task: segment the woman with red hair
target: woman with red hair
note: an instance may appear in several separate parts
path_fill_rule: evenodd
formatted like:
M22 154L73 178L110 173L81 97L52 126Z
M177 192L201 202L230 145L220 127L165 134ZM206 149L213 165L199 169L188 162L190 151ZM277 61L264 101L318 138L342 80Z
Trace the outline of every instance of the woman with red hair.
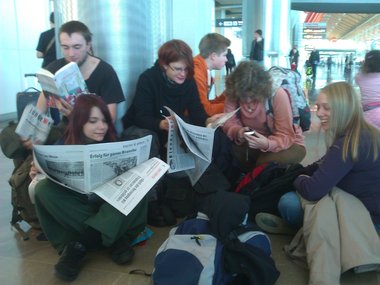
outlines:
M38 217L43 230L51 244L60 253L60 258L55 267L55 273L58 278L67 281L73 281L77 276L87 251L105 247L110 247L112 260L118 264L124 264L130 262L134 256L134 252L130 244L144 229L146 224L147 210L146 198L142 200L127 217L109 204L96 196L81 194L59 185L48 179L44 179L37 183L35 190L35 204ZM69 116L69 122L62 142L66 145L77 145L112 142L116 141L116 133L112 121L111 115L106 105L102 99L94 94L78 96L73 109ZM31 177L35 176L37 170L32 166Z
M153 136L151 151L151 156L156 156L166 160L167 151L166 147L168 138L168 131L169 127L168 120L164 117L171 116L164 106L167 106L188 123L195 125L204 127L224 114L217 114L209 117L201 103L196 83L194 77L194 65L192 51L190 47L182 40L174 39L163 44L158 51L158 59L153 66L142 73L137 81L136 92L132 104L122 119L124 130L123 135L123 139L132 139L149 135ZM213 162L221 171L228 172L227 170L231 164L230 144L229 140L222 131L218 129L215 133L213 149ZM166 226L177 222L169 216L165 208L163 218L158 214L161 210L156 209L157 194L154 190L149 193L150 199L153 200L149 205L148 212L148 224L155 226Z

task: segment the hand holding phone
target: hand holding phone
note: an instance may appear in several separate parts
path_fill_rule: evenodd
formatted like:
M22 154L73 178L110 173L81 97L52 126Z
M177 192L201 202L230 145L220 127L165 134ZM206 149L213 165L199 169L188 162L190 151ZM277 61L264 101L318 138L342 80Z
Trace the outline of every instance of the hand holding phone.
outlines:
M244 132L245 135L259 137L255 134L257 133L253 130L248 131Z

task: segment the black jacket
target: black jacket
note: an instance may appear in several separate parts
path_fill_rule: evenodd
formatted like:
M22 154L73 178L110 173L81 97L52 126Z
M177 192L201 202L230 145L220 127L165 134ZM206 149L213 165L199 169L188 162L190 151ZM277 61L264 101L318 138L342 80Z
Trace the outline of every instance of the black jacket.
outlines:
M182 84L177 84L169 81L157 62L154 66L148 69L140 75L138 81L134 98L132 104L122 119L124 130L132 125L159 133L162 132L159 128L159 124L164 116L170 115L164 107L167 106L183 119L192 124L200 126L205 126L207 115L200 101L195 81L193 78L187 80Z

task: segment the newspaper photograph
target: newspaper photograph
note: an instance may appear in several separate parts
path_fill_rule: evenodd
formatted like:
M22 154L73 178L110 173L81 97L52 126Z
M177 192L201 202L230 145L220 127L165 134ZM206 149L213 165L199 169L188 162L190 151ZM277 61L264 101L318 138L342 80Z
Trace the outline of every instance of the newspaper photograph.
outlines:
M173 128L176 132L172 132L172 136L169 135L168 140L168 154L167 161L170 166L170 173L185 170L193 186L198 180L210 164L212 160L212 155L215 129L192 125L183 121L178 115L169 108L165 107L169 112L171 116L166 119L169 119L169 127L172 120ZM190 168L188 167L180 167L183 165L189 166L190 162L188 156L192 156L193 160L192 162L194 166ZM185 157L183 153L188 154ZM173 166L173 160L175 163Z
M157 158L154 157L144 162L97 188L92 191L124 214L128 215L141 200L161 177L165 174L169 167L169 165Z
M34 161L37 167L49 178L59 184L83 194L88 194L94 189L145 161L149 158L152 136L147 136L139 139L117 142L82 145L33 145Z
M52 118L49 116L40 112L38 108L32 104L28 104L25 108L19 121L15 131L19 136L25 139L30 138L33 144L44 144L48 136L52 126L54 122Z

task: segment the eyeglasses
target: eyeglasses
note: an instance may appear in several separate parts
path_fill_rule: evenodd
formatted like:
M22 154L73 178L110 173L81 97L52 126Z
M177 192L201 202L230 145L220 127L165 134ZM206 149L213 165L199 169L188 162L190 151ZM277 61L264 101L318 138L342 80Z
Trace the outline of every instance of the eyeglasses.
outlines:
M172 67L169 63L168 65L172 71L176 73L180 73L182 72L187 73L189 72L189 68L187 66L186 68Z

